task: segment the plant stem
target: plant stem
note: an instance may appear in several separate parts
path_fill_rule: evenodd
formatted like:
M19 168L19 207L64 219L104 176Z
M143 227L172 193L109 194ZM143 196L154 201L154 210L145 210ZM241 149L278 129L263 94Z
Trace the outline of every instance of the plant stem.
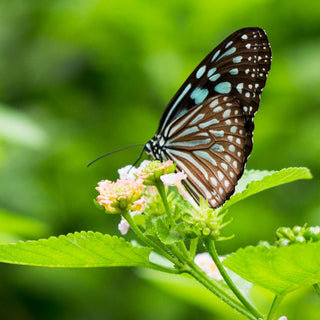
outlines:
M193 238L195 239L191 239L190 242L190 247L189 249L190 255L193 259L196 253L198 241L198 238Z
M170 209L169 206L167 199L166 194L165 188L162 182L160 180L156 185L156 187L159 193L165 208L165 210L168 216L171 225L172 227L175 223L175 222Z
M156 186L161 198L164 205L165 210L170 222L171 226L173 226L175 225L175 221L171 212L167 198L166 194L165 187L161 181L159 181L156 185ZM186 259L190 259L190 256L188 251L185 245L184 241L181 241L176 244L184 255Z
M158 271L174 274L180 274L184 272L178 269L171 268L156 264L152 262L150 262L150 265L149 263L148 268L150 268Z
M241 302L250 312L252 314L256 317L259 318L263 318L262 314L244 297L240 291L233 282L224 268L220 260L215 247L213 240L212 240L208 238L203 238L204 243L209 253L217 267L221 275L228 286L233 292L235 295Z
M134 232L143 243L150 247L155 249L158 253L162 255L174 264L180 267L182 266L182 264L168 253L167 251L155 242L149 238L145 236L142 232L134 222L129 212L122 212L122 215L126 220L127 221Z
M279 305L282 300L283 296L275 295L275 297L272 304L270 309L266 318L266 320L270 320L274 319L276 310L277 309Z

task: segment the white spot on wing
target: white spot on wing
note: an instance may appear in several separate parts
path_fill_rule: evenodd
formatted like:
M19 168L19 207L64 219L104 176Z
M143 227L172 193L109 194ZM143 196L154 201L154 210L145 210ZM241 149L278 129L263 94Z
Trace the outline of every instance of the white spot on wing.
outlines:
M230 116L231 112L231 111L232 110L228 109L224 111L222 115L224 119L225 118L226 118Z
M223 108L220 106L219 106L215 108L214 107L213 112L215 112L217 113L223 111Z
M242 90L244 86L244 83L239 83L236 87L237 91L241 94L242 94Z
M220 181L221 180L224 178L224 175L219 169L217 173L218 173L218 177Z
M213 108L218 105L219 102L218 99L214 99L210 104L209 107L212 108Z
M232 63L240 63L242 61L243 57L241 56L236 56L238 57L234 57L232 61L234 62Z

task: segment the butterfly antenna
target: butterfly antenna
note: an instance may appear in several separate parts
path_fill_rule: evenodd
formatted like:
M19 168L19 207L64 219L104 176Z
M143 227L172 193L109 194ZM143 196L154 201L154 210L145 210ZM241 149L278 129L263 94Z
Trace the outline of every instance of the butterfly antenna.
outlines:
M129 173L132 168L138 163L142 156L144 151L145 151L145 144L139 155L137 159L131 166L131 167L128 172Z
M123 151L127 149L132 148L138 146L142 146L142 145L144 146L144 144L133 144L135 145L131 145L123 148L118 149L102 155L93 160L87 164L87 168L88 167L98 160L100 160L102 158L118 152ZM140 154L138 159L135 163L135 165L137 161L139 161L142 155L143 150L144 152L144 147Z

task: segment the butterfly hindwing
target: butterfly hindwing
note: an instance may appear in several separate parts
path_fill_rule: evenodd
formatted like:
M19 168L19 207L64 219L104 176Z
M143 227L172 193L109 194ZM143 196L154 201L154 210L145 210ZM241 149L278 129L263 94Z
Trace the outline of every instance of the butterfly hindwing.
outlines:
M187 174L186 186L197 202L200 195L209 200L212 207L216 207L222 204L233 192L236 184L243 171L245 159L243 149L246 135L245 128L245 120L240 104L230 95L218 95L205 101L201 104L196 106L172 122L166 130L166 142L164 150L165 157L172 160L177 163L178 170L183 171Z

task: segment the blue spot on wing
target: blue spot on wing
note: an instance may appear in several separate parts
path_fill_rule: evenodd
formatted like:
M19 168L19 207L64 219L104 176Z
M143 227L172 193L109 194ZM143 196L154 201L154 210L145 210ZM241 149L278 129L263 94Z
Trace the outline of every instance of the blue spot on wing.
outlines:
M231 83L229 82L221 82L215 86L214 90L219 93L223 94L226 93L230 93L231 89Z
M185 109L183 110L181 110L178 115L177 117L179 117L185 113L186 113L187 110Z
M198 87L191 93L190 97L194 100L196 104L202 103L205 99L207 96L209 92L207 89L202 89L199 87Z

